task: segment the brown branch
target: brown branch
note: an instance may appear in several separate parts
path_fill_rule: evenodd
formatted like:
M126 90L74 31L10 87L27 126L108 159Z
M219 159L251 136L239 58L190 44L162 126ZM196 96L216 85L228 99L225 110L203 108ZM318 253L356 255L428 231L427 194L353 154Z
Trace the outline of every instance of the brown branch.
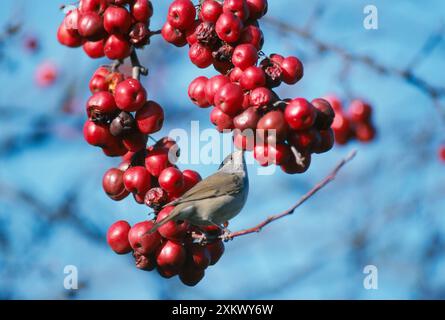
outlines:
M316 193L322 189L335 179L337 175L343 167L355 157L357 153L354 149L348 156L341 160L329 174L322 180L318 183L308 192L304 195L291 207L283 212L269 217L265 220L253 227L235 232L230 232L217 237L223 240L231 240L237 237L259 232L265 227L271 223L293 214L297 208L298 208L303 204L309 199L313 197ZM205 242L212 239L211 235L207 235L199 233L193 233L192 236L195 239L201 242Z
M289 24L280 20L270 17L264 17L262 21L283 33L292 34L299 36L315 46L320 52L327 51L337 54L341 58L349 63L354 62L362 64L379 73L393 76L402 80L418 89L430 98L435 106L440 105L439 100L445 96L445 87L437 86L432 84L427 80L412 73L411 68L402 69L395 67L386 65L379 62L374 58L372 56L352 53L343 48L333 44L325 42L319 39L310 32L303 28ZM442 108L438 108L438 111L444 123L445 123L445 112Z

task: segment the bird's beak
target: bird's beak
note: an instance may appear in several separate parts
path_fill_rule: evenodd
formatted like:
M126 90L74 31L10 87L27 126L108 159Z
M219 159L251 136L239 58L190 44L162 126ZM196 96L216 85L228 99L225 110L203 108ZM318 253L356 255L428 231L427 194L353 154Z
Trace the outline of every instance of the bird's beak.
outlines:
M241 164L245 162L244 151L242 150L238 150L233 152L232 157L235 163L237 163Z

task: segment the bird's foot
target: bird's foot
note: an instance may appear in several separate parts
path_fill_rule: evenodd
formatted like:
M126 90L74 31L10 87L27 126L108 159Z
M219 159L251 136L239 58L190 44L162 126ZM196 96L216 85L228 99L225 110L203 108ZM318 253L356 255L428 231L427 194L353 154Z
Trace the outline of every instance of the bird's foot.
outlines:
M225 242L227 242L233 240L232 232L226 227L225 226L222 230L221 239Z

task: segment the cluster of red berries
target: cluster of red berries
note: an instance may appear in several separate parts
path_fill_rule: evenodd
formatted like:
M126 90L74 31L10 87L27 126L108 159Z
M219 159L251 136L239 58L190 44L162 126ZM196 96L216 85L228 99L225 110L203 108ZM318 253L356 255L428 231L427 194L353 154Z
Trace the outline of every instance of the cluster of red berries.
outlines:
M181 171L174 165L179 155L179 150L176 142L166 137L147 148L148 136L162 129L164 114L163 109L155 101L146 101L147 95L145 90L138 80L126 77L118 71L113 71L106 67L100 67L94 74L90 82L90 89L93 94L87 102L87 111L88 119L84 126L84 137L89 144L100 147L107 156L123 156L123 161L118 168L108 169L103 178L103 189L112 200L121 201L131 193L138 204L145 204L154 210L157 222L169 215L173 207L165 207L165 205L181 196L202 179L197 172L190 170ZM152 234L146 234L156 221L144 221L137 224L130 229L127 222L120 221L112 225L108 233L108 241L112 249L118 253L133 252L137 267L144 270L152 270L156 267L161 275L168 278L179 274L182 281L188 285L195 285L203 278L205 269L211 264L215 264L223 254L224 246L221 240L207 244L204 246L193 242L192 234L218 232L219 230L207 230L198 229L183 221L179 222L171 221Z
M334 142L333 133L330 128L335 114L327 101L316 98L312 103L302 98L281 100L273 90L283 82L290 85L296 84L303 76L303 66L300 60L294 56L286 57L275 53L266 58L261 51L265 39L257 21L266 14L268 6L267 0L204 0L198 8L198 13L190 0L174 0L169 9L167 20L162 30L163 37L169 42L177 46L189 45L189 55L192 62L201 69L212 65L220 74L209 79L202 76L197 78L190 84L188 93L193 103L202 108L214 106L210 115L210 120L220 132L235 130L233 136L235 147L254 152L254 157L263 167L271 164L280 165L283 171L290 174L303 173L310 167L311 153L324 153L331 149Z
M179 155L179 150L176 143L168 138L163 138L141 154L129 153L123 157L123 161L118 168L113 168L107 171L103 178L103 187L108 196L112 199L118 201L123 199L132 193L137 203L144 203L154 210L156 218L153 220L140 222L131 227L126 221L118 221L109 228L107 235L107 240L111 248L118 254L132 253L134 257L137 268L148 271L157 270L162 277L169 278L178 275L183 283L190 286L194 286L201 281L208 266L216 264L224 252L224 243L220 239L202 244L194 241L197 235L212 235L216 239L221 235L221 230L217 227L195 227L184 221L171 221L165 224L152 234L148 233L156 222L160 221L169 215L175 207L167 204L183 195L201 180L201 176L193 170L181 171L173 164Z
M106 67L100 67L94 74L90 82L90 89L92 94L87 103L86 108L88 119L85 123L83 131L85 139L90 145L101 147L105 154L112 157L122 156L129 152L137 152L146 148L148 135L159 131L162 127L164 119L164 112L161 106L153 101L147 101L147 92L138 80L131 77L127 78L121 72L113 71Z
M373 141L376 135L376 130L372 121L372 107L367 103L362 100L356 99L351 102L348 109L344 110L343 105L339 98L334 95L332 95L324 98L329 101L335 112L335 118L332 127L334 134L336 143L342 145L346 144L351 140L356 139L361 142L366 143Z
M57 36L60 43L70 47L77 47L82 46L87 55L92 58L99 58L105 56L111 59L121 60L129 56L133 47L139 48L144 46L149 43L151 33L149 29L150 19L153 14L153 8L151 2L147 0L80 0L78 8L74 8L68 12L58 29Z

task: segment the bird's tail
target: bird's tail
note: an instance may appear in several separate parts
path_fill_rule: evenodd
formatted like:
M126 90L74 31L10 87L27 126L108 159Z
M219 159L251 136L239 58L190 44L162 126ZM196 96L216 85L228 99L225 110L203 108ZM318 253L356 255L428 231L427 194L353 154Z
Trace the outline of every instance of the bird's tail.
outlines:
M160 221L155 224L149 231L144 234L144 235L148 235L152 234L158 230L161 227L170 221L174 220L179 214L179 212L171 212L168 216L164 218Z

